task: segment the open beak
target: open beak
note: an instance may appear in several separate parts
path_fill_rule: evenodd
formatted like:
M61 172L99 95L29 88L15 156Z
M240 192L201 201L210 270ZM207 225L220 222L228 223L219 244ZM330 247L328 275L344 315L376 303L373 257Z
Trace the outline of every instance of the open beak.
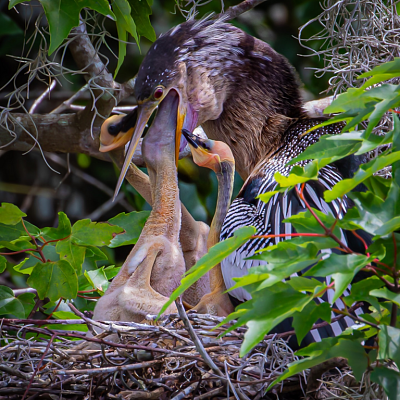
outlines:
M186 139L191 149L194 162L199 166L210 168L216 173L221 172L221 163L228 162L234 165L234 158L229 146L222 142L202 138L191 133L187 129L182 129L182 133Z
M157 102L156 104L152 103L144 103L138 106L138 116L137 121L135 127L130 129L123 135L129 138L123 144L127 143L130 139L130 142L120 174L116 187L114 194L113 201L114 201L119 191L128 169L136 148L146 126L152 114L157 107Z
M194 162L199 166L209 168L215 171L220 170L220 158L218 154L214 154L212 151L215 142L209 139L204 139L197 136L191 133L187 130L183 128L182 133L188 142L191 149Z

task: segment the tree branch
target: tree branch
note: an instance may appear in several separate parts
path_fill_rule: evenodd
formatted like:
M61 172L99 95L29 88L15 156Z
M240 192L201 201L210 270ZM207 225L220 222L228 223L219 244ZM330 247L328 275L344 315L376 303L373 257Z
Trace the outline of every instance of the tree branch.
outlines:
M224 13L219 14L216 16L217 18L221 17L225 17L229 18L226 20L231 20L248 11L252 9L258 5L266 1L267 0L245 0L237 5L229 7Z

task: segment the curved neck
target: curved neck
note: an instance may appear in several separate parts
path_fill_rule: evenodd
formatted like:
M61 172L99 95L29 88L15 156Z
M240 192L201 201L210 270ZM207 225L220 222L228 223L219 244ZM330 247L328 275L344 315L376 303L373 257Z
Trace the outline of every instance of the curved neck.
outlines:
M232 161L221 162L221 172L216 173L218 184L218 193L216 209L211 225L209 235L207 241L207 245L208 249L218 243L222 226L230 205L233 188L235 165Z

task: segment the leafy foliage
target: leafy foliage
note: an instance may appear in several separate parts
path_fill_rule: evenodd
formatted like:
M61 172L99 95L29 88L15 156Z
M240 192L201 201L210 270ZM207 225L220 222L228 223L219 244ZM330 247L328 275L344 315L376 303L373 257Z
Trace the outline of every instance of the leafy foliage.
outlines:
M323 325L344 317L352 318L355 324L337 337L330 337L301 349L296 355L305 357L289 365L288 369L271 384L270 388L285 379L331 358L342 357L347 359L356 379L360 380L364 372L371 371L371 380L382 385L390 400L399 399L400 388L400 325L398 321L398 308L400 304L399 270L400 220L400 120L394 108L400 105L400 85L384 84L384 80L400 76L400 58L374 69L360 77L371 77L361 88L349 90L341 95L326 109L326 113L339 113L322 125L345 121L341 135L326 135L290 163L293 167L288 177L278 173L274 176L278 184L274 191L259 195L260 199L266 202L276 193L295 190L308 209L283 221L292 224L296 231L287 240L261 250L251 258L268 261L266 265L251 268L246 276L236 279L235 287L243 287L251 294L252 299L240 305L221 325L229 321L234 321L227 331L246 324L248 328L241 350L241 355L246 355L273 327L291 316L299 344L316 323ZM341 220L310 207L303 195L305 186L309 180L316 180L322 167L349 156L364 154L385 144L387 149L357 170L352 178L342 180L323 195L328 202L348 196L355 203ZM175 291L170 301L174 299L209 269L209 259L216 249L216 245L184 279L181 286ZM392 111L393 130L380 137L372 131L387 111ZM342 230L352 233L364 246L364 252L355 252L342 241ZM229 239L218 244L218 249L224 257L233 250ZM388 166L392 166L392 177L385 179L374 174ZM349 287L359 271L368 272L370 276ZM353 312L363 304L368 305L370 313L357 315ZM367 352L365 342L372 338L374 351ZM369 120L365 130L354 130L360 122ZM334 303L340 298L346 307L339 311ZM305 277L293 277L294 273L306 270ZM321 299L329 291L333 291L333 295L328 296L329 302ZM294 165L300 161L308 163L302 167ZM369 235L371 239L370 245L363 238ZM359 188L364 185L365 191L352 191ZM331 249L323 257L320 251ZM346 289L351 293L347 296L342 296ZM328 278L319 280L310 277ZM396 364L392 370L390 363Z
M144 36L153 42L156 38L155 33L149 19L152 12L151 8L152 4L152 0L114 0L110 3L106 0L39 0L43 8L49 25L50 35L50 40L49 55L55 51L69 35L71 29L79 25L79 19L81 11L85 8L94 10L103 15L111 18L115 21L117 28L119 43L119 52L118 63L115 73L116 76L126 56L126 47L129 33L133 37L139 46L140 36ZM29 0L9 0L9 9L24 1L31 1Z
M108 222L92 222L87 219L77 221L72 227L69 219L65 213L59 212L58 228L46 227L41 229L29 223L23 219L26 215L17 206L3 202L0 209L0 273L11 266L6 257L18 257L24 254L28 256L13 267L14 271L28 275L27 284L37 291L38 300L48 299L52 303L57 304L64 300L74 300L75 304L79 303L82 309L91 308L90 299L82 294L88 293L102 295L108 286L110 280L117 274L119 267L111 266L98 266L97 262L109 259L99 247L117 247L136 242L150 212L140 212L122 213L113 218ZM18 318L23 318L29 315L35 305L34 294L28 293L15 297L13 291L8 287L0 285L0 315L11 315Z

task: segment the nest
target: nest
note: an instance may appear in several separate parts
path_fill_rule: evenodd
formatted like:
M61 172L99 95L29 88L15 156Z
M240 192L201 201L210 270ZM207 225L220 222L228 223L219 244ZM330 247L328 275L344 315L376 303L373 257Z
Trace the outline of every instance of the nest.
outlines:
M298 359L287 344L288 334L269 335L242 359L238 356L246 329L239 328L222 337L218 337L228 326L216 328L222 318L190 312L181 319L178 314L166 315L156 322L154 316L148 316L148 324L94 321L83 315L81 320L50 320L44 321L3 319L1 332L3 346L0 352L0 399L125 399L222 399L272 399L297 400L303 398L326 399L385 399L384 395L366 379L358 385L347 366L341 370L330 364L328 372L313 370L291 377L265 393L269 384L286 369L289 363ZM76 330L61 330L59 323L66 329L70 326ZM76 329L84 328L89 330L89 335ZM313 393L307 395L306 391L312 385Z

